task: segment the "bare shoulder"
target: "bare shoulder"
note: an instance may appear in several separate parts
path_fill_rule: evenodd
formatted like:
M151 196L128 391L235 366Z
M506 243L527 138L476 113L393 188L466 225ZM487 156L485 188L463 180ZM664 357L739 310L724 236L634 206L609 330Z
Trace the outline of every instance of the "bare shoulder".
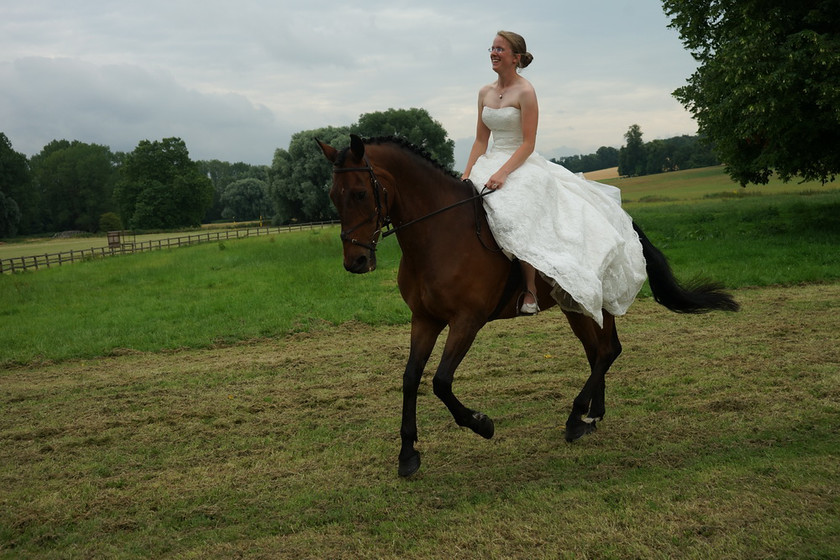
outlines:
M537 106L537 98L535 89L529 81L521 77L516 87L515 98L512 102L521 109L523 109Z
M485 99L489 92L494 88L495 84L491 83L486 85L485 85L480 88L478 96L480 102Z
M536 97L536 92L534 87L531 82L524 78L520 76L519 89L520 89L519 93L521 96L528 97L535 99Z

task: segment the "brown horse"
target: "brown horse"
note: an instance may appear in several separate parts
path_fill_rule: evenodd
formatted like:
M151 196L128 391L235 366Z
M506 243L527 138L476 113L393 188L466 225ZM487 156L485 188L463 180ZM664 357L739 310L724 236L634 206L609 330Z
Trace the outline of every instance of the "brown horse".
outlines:
M404 374L399 475L410 476L420 468L420 457L413 444L417 441L416 404L419 383L438 336L446 326L450 327L441 359L433 379L434 392L448 408L458 426L466 426L487 439L494 435L494 423L487 415L464 406L452 392L454 373L480 330L490 320L516 317L519 298L524 288L519 268L499 250L489 230L481 202L472 185L452 175L416 148L396 138L365 140L351 135L351 146L340 151L318 141L323 153L333 164L333 185L329 194L340 216L345 269L354 273L368 273L376 268L376 247L381 235L396 234L402 253L398 276L399 289L412 314L410 353ZM604 311L603 327L581 313L564 312L573 331L583 345L592 372L573 404L565 429L565 438L571 442L594 430L605 411L605 374L621 351L613 316ZM656 300L675 312L698 313L716 309L736 311L739 305L716 285L705 284L684 288L676 282L664 257L634 224L643 246L650 286ZM537 297L542 310L554 305L549 285L539 278Z

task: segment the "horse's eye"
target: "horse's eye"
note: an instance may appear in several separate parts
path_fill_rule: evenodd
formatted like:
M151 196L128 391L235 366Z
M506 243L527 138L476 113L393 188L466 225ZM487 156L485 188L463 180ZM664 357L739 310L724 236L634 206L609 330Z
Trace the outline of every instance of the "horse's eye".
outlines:
M357 191L352 194L353 199L357 201L363 201L366 197L368 192L364 191Z

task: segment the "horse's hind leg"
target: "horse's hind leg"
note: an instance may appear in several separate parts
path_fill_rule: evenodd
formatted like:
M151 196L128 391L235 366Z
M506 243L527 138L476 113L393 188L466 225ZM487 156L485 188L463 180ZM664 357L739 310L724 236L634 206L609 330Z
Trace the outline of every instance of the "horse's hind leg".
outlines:
M566 423L565 439L571 442L595 430L596 424L605 414L605 375L609 368L621 352L621 347L617 334L614 317L604 312L603 329L592 319L581 314L573 313L566 313L568 319L573 331L583 344L591 370L590 375L581 391L574 400L571 413Z
M478 331L483 324L476 326L471 324L465 327L451 324L442 358L433 380L434 393L446 405L456 422L459 426L468 427L481 436L488 439L494 435L494 422L483 413L467 408L453 394L452 387L455 370L461 362L472 344Z
M605 375L607 370L622 351L622 347L617 334L614 318L610 316L612 324L612 353L614 356L605 370L598 384L594 389L587 418L593 422L602 420L605 414ZM594 369L595 365L590 361L590 367Z

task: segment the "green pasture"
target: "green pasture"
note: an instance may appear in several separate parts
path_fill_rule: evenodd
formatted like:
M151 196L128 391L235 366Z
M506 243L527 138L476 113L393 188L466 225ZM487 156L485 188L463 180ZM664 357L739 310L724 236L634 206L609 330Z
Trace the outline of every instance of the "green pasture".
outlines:
M395 284L400 249L393 238L380 244L378 272L357 277L343 271L337 227L320 230L198 245L193 247L106 258L35 272L0 276L0 319L0 364L93 357L128 351L150 351L205 347L285 334L354 320L373 325L407 322L408 315ZM659 204L629 203L626 208L655 244L667 254L678 276L686 281L701 276L719 281L731 288L838 281L840 271L840 191L808 192L803 193L695 200L691 203Z
M785 183L773 177L767 185L742 187L726 174L723 165L629 178L608 179L601 181L619 187L622 191L622 199L627 203L644 203L685 202L713 198L728 198L750 196L766 196L789 193L822 192L839 189L840 185L837 181L825 184L815 181Z

